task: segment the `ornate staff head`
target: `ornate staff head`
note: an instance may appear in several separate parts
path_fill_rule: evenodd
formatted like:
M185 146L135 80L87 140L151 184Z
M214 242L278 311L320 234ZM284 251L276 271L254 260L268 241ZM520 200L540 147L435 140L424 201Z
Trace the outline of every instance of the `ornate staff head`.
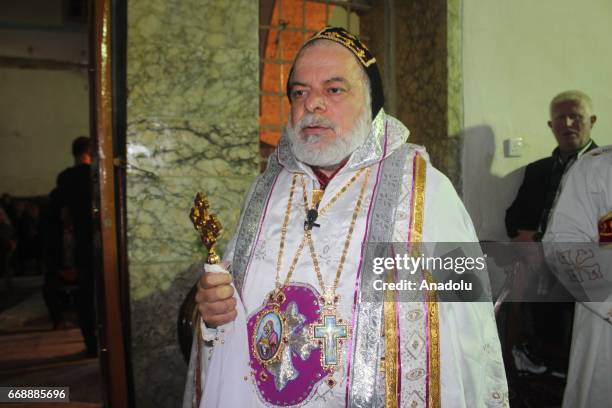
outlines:
M216 264L220 262L220 257L216 252L214 247L222 231L222 226L216 215L210 213L209 208L209 203L205 196L199 192L196 195L193 206L190 213L190 218L195 228L200 234L202 242L208 251L207 263L212 264Z

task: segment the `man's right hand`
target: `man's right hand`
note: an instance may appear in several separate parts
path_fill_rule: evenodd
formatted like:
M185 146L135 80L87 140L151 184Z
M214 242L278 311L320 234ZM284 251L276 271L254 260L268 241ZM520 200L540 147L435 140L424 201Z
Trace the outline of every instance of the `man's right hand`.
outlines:
M233 321L237 317L236 301L233 297L234 289L230 284L232 280L231 275L227 273L204 272L198 282L198 289L195 298L201 316L207 327L214 328Z

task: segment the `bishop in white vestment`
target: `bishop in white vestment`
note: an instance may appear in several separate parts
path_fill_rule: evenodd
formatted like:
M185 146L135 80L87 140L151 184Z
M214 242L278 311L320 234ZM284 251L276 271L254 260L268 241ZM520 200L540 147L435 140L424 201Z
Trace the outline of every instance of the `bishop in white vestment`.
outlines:
M234 301L215 299L215 288L205 276L200 280L199 309L202 313L202 337L195 339L183 407L249 407L452 407L463 408L508 406L507 384L491 302L439 302L434 291L406 302L392 296L388 302L367 301L367 294L372 292L373 274L365 253L366 243L397 242L412 248L421 243L478 241L469 216L448 179L431 165L424 148L407 143L408 129L383 111L382 86L374 58L359 40L341 28L329 28L318 33L303 46L293 66L287 87L292 106L291 118L276 152L270 157L267 169L254 183L246 199L237 231L225 255L225 265L232 274L236 311L227 322L214 316L226 316ZM489 291L486 270L478 278L484 291ZM415 277L431 279L426 270L419 270ZM203 322L225 323L213 329Z
M565 179L563 189L554 210L549 228L544 238L547 258L561 280L572 293L580 291L582 295L576 295L596 302L576 302L568 375L563 401L563 408L606 408L612 405L612 246L612 146L606 146L588 152L575 165ZM579 243L592 243L585 246Z

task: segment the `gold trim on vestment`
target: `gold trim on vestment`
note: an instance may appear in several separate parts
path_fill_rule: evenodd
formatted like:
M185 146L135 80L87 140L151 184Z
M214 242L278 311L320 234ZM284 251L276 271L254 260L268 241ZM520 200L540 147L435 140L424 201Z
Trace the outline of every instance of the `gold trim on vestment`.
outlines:
M439 337L439 307L437 303L435 290L428 290L428 321L429 355L429 395L428 408L441 408L440 383L440 360ZM428 282L433 282L433 278L429 272L426 272Z
M392 408L398 408L399 381L398 378L399 372L398 367L399 351L399 338L397 317L397 312L398 304L393 291L386 290L383 297L384 331L385 354L383 364L385 376L386 400L385 407ZM394 280L390 272L386 280L388 282L393 282Z
M399 344L400 338L397 318L398 306L397 299L393 297L393 292L386 292L384 299L384 330L385 352L383 367L385 373L386 407L398 407L400 402L399 397L400 393L399 384L400 367L399 362ZM412 250L416 249L415 244L422 242L423 230L424 199L426 175L426 162L421 155L416 154L413 178L413 192L411 213L410 238ZM429 320L430 356L429 407L439 407L439 357L437 304L435 302L435 293L433 293L433 305L431 294L428 300ZM387 281L393 281L392 277L388 277Z
M426 164L425 159L417 153L415 159L416 161L414 169L414 174L413 178L414 182L414 196L413 198L414 202L412 210L411 224L411 243L418 243L422 242L423 221L424 215L424 201L426 172Z
M439 337L439 311L435 291L429 291L427 295L428 325L427 323L429 349L428 368L429 375L428 380L428 408L438 408L441 406L440 385L440 360ZM415 158L414 178L415 182L414 191L414 200L412 220L411 241L413 243L421 242L423 237L424 203L426 175L426 160L418 154ZM423 276L430 282L434 281L431 274L425 271Z

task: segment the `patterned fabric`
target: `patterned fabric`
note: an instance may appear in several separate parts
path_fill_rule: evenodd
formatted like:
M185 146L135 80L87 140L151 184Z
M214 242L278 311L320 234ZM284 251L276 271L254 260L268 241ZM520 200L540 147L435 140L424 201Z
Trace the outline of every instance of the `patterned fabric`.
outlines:
M333 383L317 382L302 401L290 406L319 407L382 407L392 401L396 406L493 407L507 406L507 388L491 303L429 303L415 295L403 294L387 314L390 324L385 323L383 303L372 294L373 274L365 266L372 255L363 249L377 247L361 243L400 242L405 253L407 241L440 242L475 242L476 237L468 216L447 179L431 166L423 148L405 143L409 132L400 122L381 111L374 120L372 128L364 145L352 154L348 162L330 183L321 202L322 207L359 169L372 166L363 206L355 224L355 230L337 292L340 298L336 315L350 324L348 341L340 346L338 357L341 366L334 374ZM258 320L262 305L274 286L280 233L293 174L306 178L305 188L308 198L318 186L317 178L309 167L295 160L287 143L283 138L265 173L256 181L244 208L238 232L225 255L233 260L231 269L241 294L248 320L263 327L268 323ZM347 190L319 221L322 227L311 230L325 282L332 282L350 219L346 212L354 208L358 190L356 185ZM280 277L284 278L303 234L304 206L300 199L292 201L285 245L285 257ZM321 291L307 250L297 261L291 285L308 285ZM239 383L250 386L257 407L287 405L266 400L255 390L257 379L252 372ZM275 366L271 369L279 375L278 389L300 379L289 367ZM276 348L276 337L265 335L259 359L266 360ZM204 347L202 381L206 383L207 371L207 359L214 355L214 347ZM302 307L286 311L299 321ZM413 211L417 195L422 197L421 210ZM193 401L192 389L186 390L185 401ZM409 278L420 282L424 275L418 273ZM392 350L396 361L387 360L388 350ZM292 358L293 367L299 369L299 359ZM191 380L195 365L192 360L190 367ZM414 181L422 176L422 186Z

